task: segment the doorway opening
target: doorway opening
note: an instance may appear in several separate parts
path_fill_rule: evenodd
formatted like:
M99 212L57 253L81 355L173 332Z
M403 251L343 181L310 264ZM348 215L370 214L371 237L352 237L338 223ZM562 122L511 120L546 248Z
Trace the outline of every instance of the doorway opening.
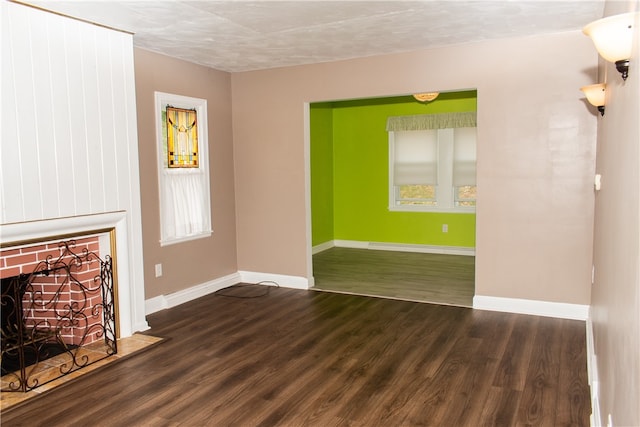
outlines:
M310 213L310 283L313 289L472 307L475 284L475 141L473 147L472 183L455 178L459 150L454 128L476 124L448 124L451 119L465 114L475 116L477 101L477 90L441 92L434 101L420 102L411 95L313 103L308 106L309 171L308 202ZM393 145L394 136L405 129L389 128L390 118L414 126L427 126L420 122L436 120L438 129L451 128L450 142L436 140L433 153L449 152L445 157L440 156L434 181L403 180L395 169L405 165L394 157L403 157ZM416 165L424 150L420 142L416 153L409 151L408 159ZM420 187L417 193L406 193L406 184L413 184L410 190ZM437 193L446 197L434 202L430 196ZM457 193L462 184L474 190ZM450 162L447 172L443 162ZM432 134L429 127L424 134Z

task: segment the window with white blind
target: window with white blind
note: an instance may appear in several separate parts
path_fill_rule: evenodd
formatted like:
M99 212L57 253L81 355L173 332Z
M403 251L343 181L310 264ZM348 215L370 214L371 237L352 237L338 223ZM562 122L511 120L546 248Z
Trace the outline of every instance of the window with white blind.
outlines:
M476 140L475 113L461 113L463 117L452 120L452 115L430 115L425 122L425 116L406 116L390 119L387 126L389 133L389 210L397 211L475 212L476 200ZM395 122L391 119L402 119Z

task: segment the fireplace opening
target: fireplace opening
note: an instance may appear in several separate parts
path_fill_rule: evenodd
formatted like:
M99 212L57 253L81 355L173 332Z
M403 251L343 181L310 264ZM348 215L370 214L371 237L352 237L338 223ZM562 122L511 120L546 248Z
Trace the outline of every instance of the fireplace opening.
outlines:
M113 261L110 255L98 256L100 236L90 236L82 239L43 244L2 251L3 266L1 283L2 291L0 303L1 319L1 349L2 391L28 391L97 361L117 353L115 288L113 277ZM21 270L30 271L10 276L11 264L22 263ZM38 262L27 262L34 259Z
M24 320L22 304L16 302L32 299L24 294L28 286L28 275L22 274L21 275L1 279L2 294L0 308L2 315L1 322L2 344L1 375L3 376L20 370L22 365L30 366L38 362L58 355L67 350L77 348L75 344L60 343L53 332L34 330L29 338L28 326ZM22 348L19 352L17 346L19 345L22 340ZM29 345L25 343L30 341L35 345Z

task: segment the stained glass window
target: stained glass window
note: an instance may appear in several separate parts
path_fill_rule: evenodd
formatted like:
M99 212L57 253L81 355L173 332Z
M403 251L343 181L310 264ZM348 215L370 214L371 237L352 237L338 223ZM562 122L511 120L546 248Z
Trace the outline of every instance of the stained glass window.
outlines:
M165 115L166 121L168 168L199 168L198 149L197 114L196 109L184 109L167 106Z

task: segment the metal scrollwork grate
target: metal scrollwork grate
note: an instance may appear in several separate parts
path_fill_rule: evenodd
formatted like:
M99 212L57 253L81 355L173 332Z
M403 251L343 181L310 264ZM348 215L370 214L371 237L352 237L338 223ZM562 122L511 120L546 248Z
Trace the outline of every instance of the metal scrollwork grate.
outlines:
M2 391L28 391L117 353L115 303L112 258L108 255L102 259L85 247L76 254L76 241L70 240L59 244L59 256L48 255L31 273L2 279L2 293L0 303L2 315L1 338Z

